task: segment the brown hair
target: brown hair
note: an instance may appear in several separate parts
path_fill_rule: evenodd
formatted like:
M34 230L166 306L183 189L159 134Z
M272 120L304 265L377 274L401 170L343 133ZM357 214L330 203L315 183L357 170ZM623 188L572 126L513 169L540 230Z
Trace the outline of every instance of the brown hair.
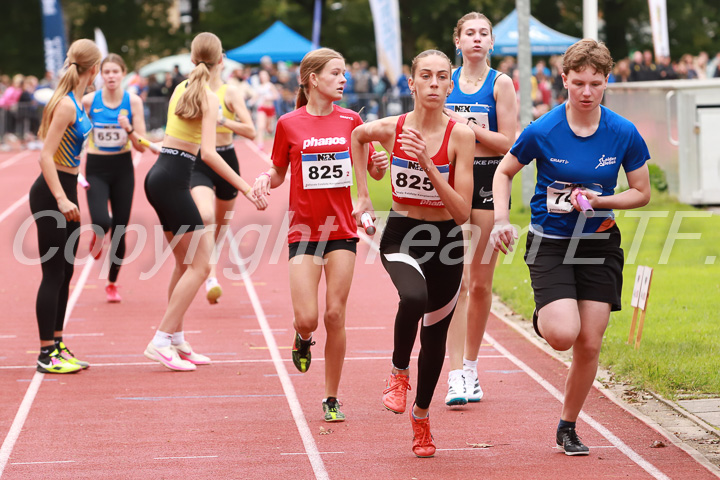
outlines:
M97 46L93 41L86 39L79 39L72 43L67 53L67 58L65 64L65 70L60 79L57 88L45 107L38 133L39 139L44 139L50 125L53 113L57 105L62 98L77 87L81 75L95 66L98 65L101 59L101 54Z
M107 63L113 63L119 66L124 74L127 72L127 67L124 61L120 55L113 53L109 53L102 61L100 65L101 72L103 66Z
M328 62L334 59L340 59L344 61L344 57L338 52L329 48L321 48L307 53L302 59L299 70L300 80L300 87L296 99L296 108L300 108L308 103L308 96L306 92L309 88L310 75L313 73L318 74L322 71Z
M590 66L605 77L612 71L613 65L613 61L610 52L604 43L588 38L579 41L568 48L563 56L563 74L568 75L570 71L579 72Z
M431 50L426 50L417 55L413 60L411 66L411 78L415 78L414 77L416 70L417 64L421 59L432 55L437 55L442 57L447 61L449 65L449 69L452 70L452 63L448 56L443 52L438 50L430 49Z
M470 12L465 15L459 19L455 28L453 32L453 38L456 39L460 37L464 23L469 20L486 20L490 27L490 31L491 35L493 26L491 21L483 14L476 12Z
M206 100L205 87L210 79L210 70L221 60L222 52L222 44L217 36L208 32L204 32L197 35L193 40L191 46L191 59L196 66L189 75L187 87L177 102L175 113L178 117L185 119L195 119L201 117Z

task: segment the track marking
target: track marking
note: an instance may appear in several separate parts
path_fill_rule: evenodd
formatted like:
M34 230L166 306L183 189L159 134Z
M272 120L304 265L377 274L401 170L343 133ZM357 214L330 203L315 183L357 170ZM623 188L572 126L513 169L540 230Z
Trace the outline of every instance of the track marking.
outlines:
M671 480L667 476L629 447L605 427L584 412L580 412L580 418L599 433L614 446L654 478L658 480ZM498 343L495 339L486 332L485 337L494 345L496 349L526 373L561 403L565 400L562 393L540 375Z
M44 374L36 371L28 388L8 433L0 449L0 478L7 463L29 413L34 399L43 380Z
M179 399L197 399L220 398L245 398L268 397L282 397L285 395L279 394L248 394L244 395L213 395L181 396L170 396L148 397L116 397L116 400L125 400L148 401L157 401Z
M0 339L10 339L17 338L17 336L15 335L0 335Z
M19 207L27 202L29 198L29 194L25 194L1 214L0 215L0 223L4 220L14 212Z
M48 464L54 464L71 463L75 463L76 461L71 460L67 460L65 461L50 461L28 462L15 462L10 464L13 465L29 465Z
M0 450L0 478L2 474L29 413L36 395L42 382L44 375L36 371L20 406L13 422ZM68 303L64 323L65 325L79 297L84 288L78 288L73 291ZM76 285L82 286L86 281L95 260L90 259L85 265L78 281Z
M218 458L218 455L214 455L210 456L185 456L163 457L158 457L154 458L154 460L158 460L177 459L197 459L214 458Z
M14 164L20 160L25 155L33 152L33 150L25 150L16 154L7 160L1 163L0 164L0 170L1 170L10 166ZM39 156L39 151L38 154Z
M238 246L233 233L228 230L231 239L230 254L238 266L244 281L246 289L261 328L275 368L277 372L294 420L301 437L316 479L328 480L329 477L319 453L312 434L305 418L293 385L266 317L250 276L244 268L241 259Z
M307 453L305 452L299 452L295 453L281 453L279 454L285 456L294 455L307 455ZM319 455L330 454L343 454L346 452L318 452Z

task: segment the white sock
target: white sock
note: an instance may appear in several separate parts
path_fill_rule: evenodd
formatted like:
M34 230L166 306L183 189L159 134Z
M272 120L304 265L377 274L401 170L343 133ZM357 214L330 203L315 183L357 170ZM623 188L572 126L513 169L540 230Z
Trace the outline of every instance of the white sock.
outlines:
M173 335L169 333L164 332L157 330L155 335L152 341L153 345L160 348L166 347L170 346Z
M298 334L301 340L305 341L309 341L312 340L312 332L310 335L307 339L303 338L298 332Z
M473 371L477 371L477 360L473 361L467 360L468 359L463 359L463 369L465 369Z
M182 331L172 334L172 345L180 345L184 343L185 341L184 337L184 333L185 332Z

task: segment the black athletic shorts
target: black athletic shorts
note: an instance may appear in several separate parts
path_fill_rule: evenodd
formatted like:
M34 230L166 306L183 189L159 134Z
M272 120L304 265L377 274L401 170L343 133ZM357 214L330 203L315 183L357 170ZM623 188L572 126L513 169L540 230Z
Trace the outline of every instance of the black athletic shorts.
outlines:
M312 255L322 257L331 252L337 250L347 250L356 254L358 238L350 238L348 239L343 239L329 240L324 242L312 241L309 242L305 241L294 242L289 244L289 260L298 255Z
M164 231L177 235L205 228L202 219L190 191L190 177L195 160L195 156L185 151L163 147L156 163L152 166L145 179L145 188L146 196L158 215Z
M221 200L231 200L237 197L238 190L210 167L201 159L201 155L198 155L197 160L194 165L191 178L190 187L205 186L215 190L216 197ZM217 151L225 161L238 175L240 174L239 163L233 144L217 147Z
M529 269L537 310L556 300L567 298L579 300L591 300L611 304L611 311L619 311L621 307L621 300L624 258L621 243L621 233L616 224L609 229L580 239L557 239L542 237L529 232L526 247L525 259Z
M503 158L501 155L496 157L475 157L473 163L473 177L474 183L472 201L472 209L490 210L494 210L494 205L492 189L493 179L496 170L500 162Z

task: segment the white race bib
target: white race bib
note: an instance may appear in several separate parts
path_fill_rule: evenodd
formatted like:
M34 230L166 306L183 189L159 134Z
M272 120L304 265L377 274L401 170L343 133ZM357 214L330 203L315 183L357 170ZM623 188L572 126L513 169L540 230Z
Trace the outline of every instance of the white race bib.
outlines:
M447 104L446 107L451 110L459 114L465 118L474 120L481 128L489 130L489 119L487 111L488 107L487 105L475 104Z
M430 179L427 174L416 160L404 159L393 157L391 167L391 179L394 193L396 197L414 199L429 202L440 202L441 200ZM449 181L449 165L437 165L436 167L445 180Z
M601 191L597 191L589 188L585 185L573 183L557 181L553 181L547 188L547 210L551 213L559 213L564 214L569 213L575 210L570 200L572 192L575 188L582 188L591 191L597 195L602 195ZM598 187L602 190L602 186L594 184L594 186Z
M128 141L128 135L125 129L118 125L93 124L93 142L97 147L108 148L120 148L125 146Z
M302 153L302 166L303 188L308 189L339 188L351 186L353 184L352 175L352 166L348 150L340 152L316 153L310 154Z

